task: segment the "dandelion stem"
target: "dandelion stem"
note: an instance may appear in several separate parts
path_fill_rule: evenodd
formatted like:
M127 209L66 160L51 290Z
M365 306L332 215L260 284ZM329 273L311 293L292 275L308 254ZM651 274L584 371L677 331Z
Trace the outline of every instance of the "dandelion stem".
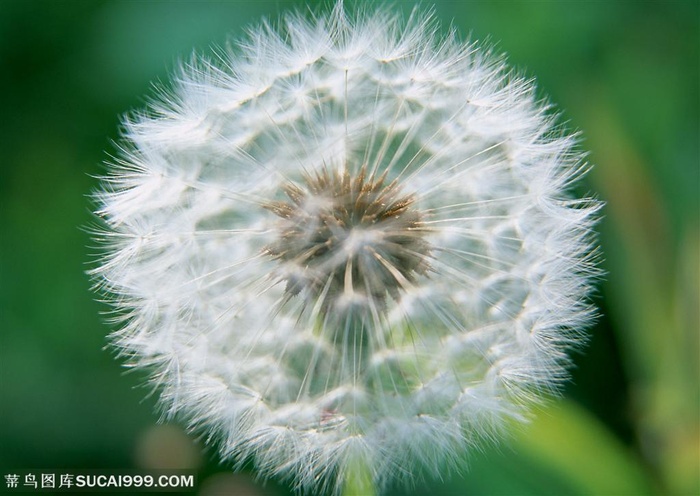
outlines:
M364 460L357 459L348 464L342 495L343 496L376 496L377 492L374 486L372 475L367 464Z

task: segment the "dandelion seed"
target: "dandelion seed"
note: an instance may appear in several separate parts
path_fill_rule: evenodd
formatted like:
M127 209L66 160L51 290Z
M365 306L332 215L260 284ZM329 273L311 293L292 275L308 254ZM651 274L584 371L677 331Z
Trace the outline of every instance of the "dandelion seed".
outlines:
M166 416L176 416L219 448L222 458L238 464L251 460L261 475L290 479L298 489L338 491L359 466L378 488L392 480L439 474L480 442L495 436L508 419L524 420L531 405L566 378L567 350L578 342L593 312L587 298L596 268L591 230L600 204L590 199L572 200L567 189L586 169L573 137L560 131L546 106L536 99L532 83L517 76L498 58L476 44L462 44L453 33L441 37L431 16L416 10L406 22L384 10L347 15L340 2L330 14L309 20L297 15L286 16L277 31L265 24L214 61L196 58L184 66L170 93L125 121L121 159L112 165L96 198L105 227L97 236L107 247L94 274L99 288L110 297L118 325L111 340L130 365L150 369Z

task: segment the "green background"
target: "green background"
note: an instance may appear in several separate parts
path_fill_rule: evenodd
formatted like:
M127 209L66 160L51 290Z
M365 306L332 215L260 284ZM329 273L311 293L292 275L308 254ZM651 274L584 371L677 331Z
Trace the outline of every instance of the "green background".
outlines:
M417 486L414 494L457 495L575 495L700 494L699 456L700 420L698 283L700 167L699 147L699 1L638 2L454 1L436 1L435 12L445 27L452 21L463 36L487 41L508 54L510 63L538 80L539 91L555 101L570 129L581 131L594 169L581 186L582 194L592 192L608 203L599 229L606 274L596 299L602 313L585 351L574 358L577 365L564 397L541 411L532 425L518 429L510 440L469 457L467 472ZM0 404L0 475L31 468L112 469L163 467L195 468L199 474L199 494L284 495L290 490L281 485L255 483L247 472L234 476L176 426L158 426L153 399L138 373L127 373L105 348L107 329L99 313L108 308L94 300L85 271L91 259L90 238L81 228L92 223L88 198L118 137L120 114L143 106L153 91L152 82L166 80L180 59L240 35L243 27L302 3L295 1L220 2L0 1ZM394 2L394 8L410 11L409 2Z

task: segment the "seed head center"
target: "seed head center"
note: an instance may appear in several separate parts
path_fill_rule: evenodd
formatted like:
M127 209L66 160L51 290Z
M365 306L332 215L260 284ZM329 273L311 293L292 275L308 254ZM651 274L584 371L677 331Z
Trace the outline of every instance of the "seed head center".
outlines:
M402 193L396 180L387 184L385 174L377 177L362 167L354 177L345 169L331 172L326 167L313 174L304 175L302 183L286 183L281 187L287 199L268 203L265 207L281 218L277 239L266 247L267 254L280 263L280 278L286 282L285 292L291 297L300 293L312 303L321 302L320 308L325 311L357 303L373 304L378 308L384 305L387 295L398 300L402 291L416 283L418 276L427 272L430 246L425 237L427 230L423 222L423 214L415 206L415 197Z

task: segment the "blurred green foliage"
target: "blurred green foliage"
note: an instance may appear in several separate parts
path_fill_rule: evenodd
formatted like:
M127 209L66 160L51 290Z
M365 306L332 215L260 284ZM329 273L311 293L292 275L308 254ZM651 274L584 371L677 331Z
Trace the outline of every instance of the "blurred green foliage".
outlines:
M451 19L463 35L495 43L524 74L537 76L539 90L559 106L569 127L581 130L594 167L584 187L607 202L600 238L607 272L598 300L602 315L577 363L565 399L542 411L530 427L521 428L511 441L468 458L466 474L422 484L411 494L570 495L700 494L699 275L700 232L699 1L658 2L452 1L436 1L436 16L447 25ZM107 308L94 300L84 271L90 259L89 236L79 228L92 222L88 197L118 134L120 114L144 105L153 81L165 80L178 61L239 34L244 26L304 3L297 1L142 2L1 0L0 5L0 84L2 92L0 195L0 472L32 468L123 468L183 465L199 469L202 495L246 490L254 494L288 494L287 487L251 483L244 475L231 475L176 427L155 427L154 400L138 374L126 374L105 348L107 330L99 314ZM397 2L396 8L411 10L410 2ZM406 494L398 487L391 494Z

